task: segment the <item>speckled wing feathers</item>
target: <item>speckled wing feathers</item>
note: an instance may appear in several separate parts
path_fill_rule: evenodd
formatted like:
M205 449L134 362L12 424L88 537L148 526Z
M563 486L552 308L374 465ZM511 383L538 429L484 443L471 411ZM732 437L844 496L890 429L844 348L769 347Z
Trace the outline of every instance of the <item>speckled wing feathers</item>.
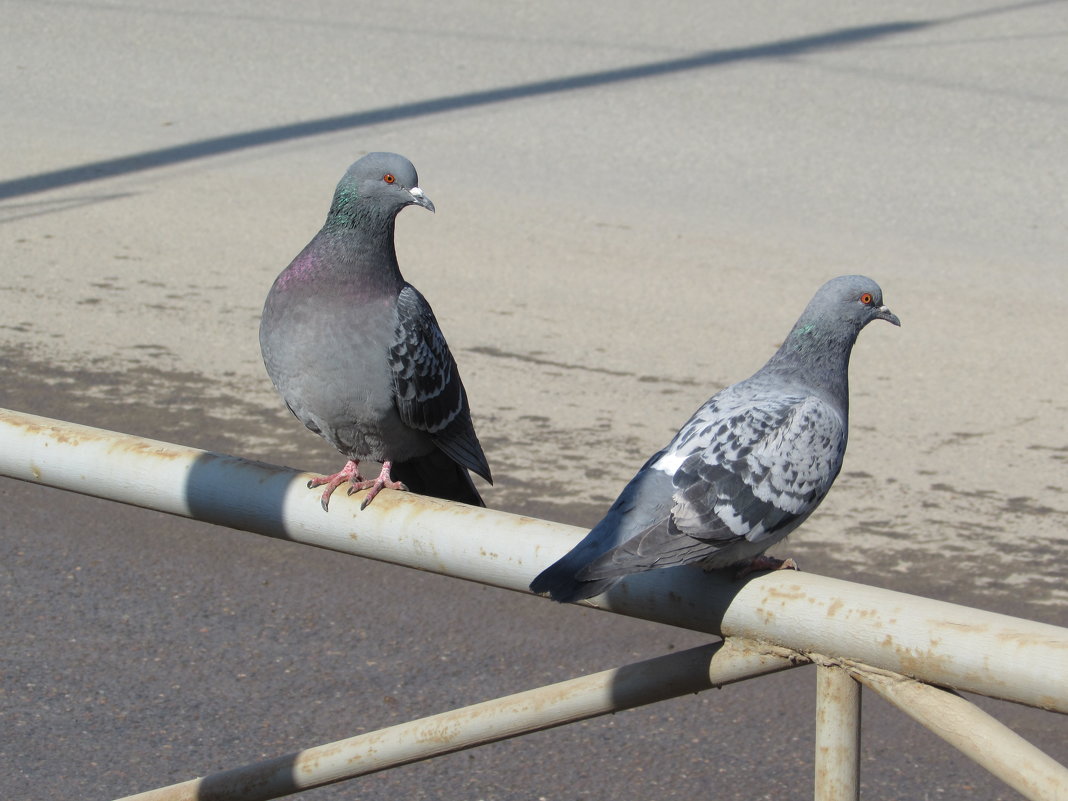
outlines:
M713 540L725 525L731 534L754 541L777 530L784 523L811 510L829 489L840 468L845 449L845 422L839 413L813 395L756 396L741 413L732 408L728 398L710 402L694 418L701 430L682 454L669 447L667 457L686 455L674 473L675 499L672 515L676 528L701 539L711 533Z

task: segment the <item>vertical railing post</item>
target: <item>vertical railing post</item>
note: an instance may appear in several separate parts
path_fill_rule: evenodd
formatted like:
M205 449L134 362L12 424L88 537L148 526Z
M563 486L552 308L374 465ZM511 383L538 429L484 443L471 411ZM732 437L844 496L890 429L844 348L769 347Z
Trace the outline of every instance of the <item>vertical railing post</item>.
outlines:
M817 700L815 742L815 770L814 801L856 801L859 797L859 758L861 701L860 686L847 672L838 667L817 665Z

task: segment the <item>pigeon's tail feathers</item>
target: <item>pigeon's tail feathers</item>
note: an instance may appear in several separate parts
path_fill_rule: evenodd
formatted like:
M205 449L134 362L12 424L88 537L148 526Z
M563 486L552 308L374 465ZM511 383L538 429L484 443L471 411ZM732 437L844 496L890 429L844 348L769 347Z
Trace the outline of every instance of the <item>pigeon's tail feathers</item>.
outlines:
M537 594L548 594L552 600L562 603L571 603L590 598L605 592L620 579L612 578L584 581L577 578L578 573L584 565L577 560L565 558L553 564L537 576L530 584L531 591Z
M487 459L469 421L466 426L458 426L448 429L444 435L435 437L433 443L453 461L480 476L492 485L493 481Z
M529 585L532 592L539 594L548 594L552 600L562 603L574 602L592 597L608 589L617 579L590 582L580 579L579 575L590 561L598 557L606 546L604 539L605 520L603 520L568 552L540 573ZM609 517L613 514L610 509Z
M548 593L552 599L564 603L587 599L605 592L626 575L644 569L636 566L624 566L611 571L592 571L591 565L613 564L612 556L628 540L655 526L662 525L667 519L672 499L672 478L664 472L649 467L662 453L653 456L624 489L603 518L572 550L536 577L529 587L537 594Z
M476 488L467 469L453 461L446 453L436 449L427 455L402 462L393 462L391 472L391 477L402 482L414 493L455 501L474 506L486 506Z

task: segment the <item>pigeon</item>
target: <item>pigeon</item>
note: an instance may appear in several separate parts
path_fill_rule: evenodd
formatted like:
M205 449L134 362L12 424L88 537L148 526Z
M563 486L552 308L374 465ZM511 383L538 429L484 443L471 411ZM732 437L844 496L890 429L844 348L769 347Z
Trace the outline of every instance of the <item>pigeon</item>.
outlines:
M434 204L418 185L417 171L407 158L393 153L370 153L352 164L338 183L324 226L275 281L265 302L258 336L266 370L289 409L307 428L323 437L348 460L340 472L311 480L308 488L325 485L320 504L327 511L332 491L348 481L348 493L369 489L360 509L366 508L382 488L401 489L484 507L468 470L492 483L490 468L473 427L467 395L453 356L425 296L401 277L393 238L397 213L411 204L435 212ZM363 459L382 463L378 477L366 480L358 470Z
M652 456L624 489L602 520L568 553L536 577L529 588L560 602L574 602L602 594L627 574L695 562L707 570L739 566L742 572L795 565L762 555L800 525L823 500L842 467L848 432L848 361L855 341L862 327L879 318L900 327L900 320L883 304L881 288L869 278L852 274L828 280L817 292L777 352L756 374L717 393L696 411L665 448Z

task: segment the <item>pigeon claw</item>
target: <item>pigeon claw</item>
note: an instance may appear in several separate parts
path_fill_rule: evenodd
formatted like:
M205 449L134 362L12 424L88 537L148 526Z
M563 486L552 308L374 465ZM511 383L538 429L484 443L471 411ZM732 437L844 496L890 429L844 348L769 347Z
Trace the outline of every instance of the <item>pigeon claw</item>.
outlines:
M369 505L383 488L402 491L408 491L408 487L402 482L392 480L390 474L391 462L387 461L382 464L381 472L376 479L370 480L353 481L347 492L348 496L365 489L369 490L360 507L361 511Z
M337 473L312 479L307 482L308 489L326 485L326 488L321 497L321 505L324 511L328 511L329 499L336 488L347 482L358 483L365 483L358 469L359 462L355 460L349 460L343 468Z
M799 570L797 563L791 557L784 560L761 554L744 563L734 575L734 580L737 581L749 575L754 572L769 570L773 571L786 569Z

